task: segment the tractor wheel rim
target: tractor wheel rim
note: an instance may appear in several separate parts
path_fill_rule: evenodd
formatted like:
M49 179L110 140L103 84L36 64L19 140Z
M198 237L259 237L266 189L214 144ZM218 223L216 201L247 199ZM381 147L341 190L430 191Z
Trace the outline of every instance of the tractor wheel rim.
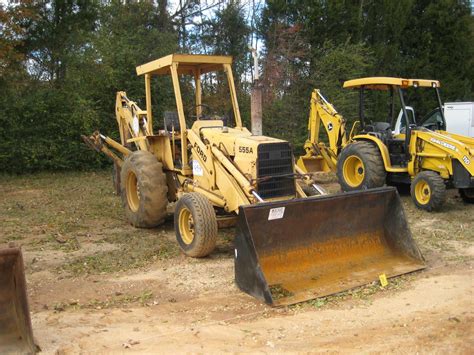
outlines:
M192 243L194 239L194 222L193 217L191 213L187 208L184 208L180 211L179 216L179 226L181 238L184 243L188 245Z
M416 198L419 203L424 205L426 204L430 201L431 197L431 190L429 185L426 181L422 180L416 184L415 189L415 196Z
M137 212L139 208L140 200L140 195L137 177L136 176L134 172L130 172L127 176L126 185L126 190L127 200L129 207L133 212Z
M365 177L365 170L364 165L362 161L358 156L352 155L347 158L344 162L343 169L343 173L346 183L352 187L357 187L361 185Z

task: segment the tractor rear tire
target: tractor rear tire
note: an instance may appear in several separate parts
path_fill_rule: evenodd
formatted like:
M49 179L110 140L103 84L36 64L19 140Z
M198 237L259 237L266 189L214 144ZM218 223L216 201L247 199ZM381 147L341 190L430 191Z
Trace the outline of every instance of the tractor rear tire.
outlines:
M446 186L444 180L439 174L433 171L422 171L415 176L411 183L410 190L413 201L418 208L425 210L429 212L437 210L444 204L446 197Z
M121 185L121 193L122 203L128 220L134 227L149 228L154 227L163 223L166 216L166 209L168 201L167 196L168 189L165 176L162 165L152 153L145 151L135 151L128 156L122 165L120 177Z
M459 189L459 191L460 195L464 202L469 203L474 203L474 188L466 188L462 189Z
M175 209L174 222L176 237L179 245L182 250L187 256L199 258L209 255L215 248L218 230L217 220L215 211L209 200L202 194L194 192L184 194L178 201Z
M350 191L367 189L381 187L385 184L386 178L386 172L383 160L380 152L377 146L369 142L361 141L349 144L345 147L338 158L337 169L337 177L343 191Z

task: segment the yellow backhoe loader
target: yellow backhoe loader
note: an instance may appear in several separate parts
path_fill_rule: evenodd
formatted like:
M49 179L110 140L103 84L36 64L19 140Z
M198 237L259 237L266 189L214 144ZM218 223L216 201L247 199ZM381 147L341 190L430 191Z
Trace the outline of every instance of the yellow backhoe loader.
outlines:
M462 198L467 202L474 203L474 139L444 131L445 123L439 91L440 84L437 80L406 79L386 77L372 77L345 81L344 88L359 89L359 120L355 122L349 134L347 134L344 119L317 89L312 93L308 130L308 139L304 146L306 154L298 159L297 165L305 172L330 171L337 172L339 183L344 191L361 190L380 187L387 183L411 184L411 195L416 207L429 211L439 209L444 202L446 188L458 188ZM414 118L413 110L405 105L404 91L409 88L430 88L434 90L439 109L437 115L433 115L417 124ZM391 95L389 122L378 121L366 122L364 115L366 90L386 91ZM324 127L328 137L329 145L319 141L320 126ZM400 101L400 114L395 117L395 94Z
M242 124L231 67L232 57L173 54L137 67L137 73L145 78L146 110L142 110L122 92L117 93L116 114L121 139L120 143L97 132L90 137L82 136L86 144L112 158L120 174L120 191L127 220L136 227L153 227L165 221L167 203L175 201L174 222L177 241L184 254L193 257L204 257L212 252L216 243L218 226L229 220L237 223L234 258L236 283L244 291L272 305L289 304L334 293L375 280L382 273L393 276L424 268L423 257L412 239L397 192L392 187L348 194L328 195L295 165L291 145L286 141L264 136L254 136ZM175 111L164 111L162 129L155 130L152 117L151 78L170 74L175 96ZM217 78L227 86L230 114L217 114L205 103L201 81L204 77ZM182 99L180 79L193 79L194 104L186 111Z

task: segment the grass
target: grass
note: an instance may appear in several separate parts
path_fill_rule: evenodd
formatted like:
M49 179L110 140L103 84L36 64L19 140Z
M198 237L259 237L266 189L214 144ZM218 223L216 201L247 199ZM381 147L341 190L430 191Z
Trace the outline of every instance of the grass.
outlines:
M65 302L59 302L55 303L52 307L55 312L60 312L71 309L75 310L82 309L96 309L119 308L123 308L132 305L138 304L142 306L148 306L153 304L153 300L154 296L152 292L148 290L143 290L140 294L136 295L130 294L118 294L109 298L105 300L100 300L94 299L88 302L84 303L80 303L79 301L73 300Z
M128 233L117 233L105 238L107 242L120 245L117 249L112 251L94 254L78 258L72 262L62 265L59 269L71 272L73 275L107 273L121 271L142 267L158 259L169 259L179 254L179 249L175 242L170 241L163 234L161 238L142 234L150 234L137 231L133 231Z
M407 274L388 279L388 285L383 288L377 280L367 285L358 287L332 295L321 297L297 304L289 306L289 310L298 310L308 308L308 307L322 309L329 306L338 306L341 302L349 300L361 301L370 304L375 296L385 292L402 290L407 288L410 282L414 277L416 274Z
M14 240L26 250L42 252L50 250L61 251L67 254L76 253L78 257L71 257L59 266L60 270L69 272L73 276L84 274L95 274L119 271L142 267L158 259L170 258L177 255L179 250L175 242L169 238L172 233L172 226L168 225L154 229L143 230L134 228L126 223L124 216L120 198L113 193L110 171L101 172L61 173L44 173L26 176L0 176L0 245ZM109 242L113 247L111 251L80 253L86 243L96 245Z
M0 221L4 227L0 237L0 242L5 242L17 235L25 234L68 235L87 230L92 222L95 226L101 222L116 221L120 220L120 200L113 194L110 181L108 177L108 171L98 173L54 173L15 177L0 176Z
M117 272L146 266L158 259L174 258L180 253L174 238L173 226L171 222L154 229L136 229L127 224L124 217L120 198L113 193L110 171L94 172L45 173L21 176L0 176L0 245L14 241L30 252L60 251L68 257L59 263L58 269L71 276ZM463 249L472 245L474 238L474 205L465 204L451 192L441 212L429 213L415 208L409 195L402 195L403 203L413 236L425 256L434 254L448 264L465 263L473 258L464 254ZM377 293L402 287L408 276L391 279L388 287L382 289L376 284L335 295L307 302L308 306L320 308L343 299L359 299L367 302ZM215 257L229 258L232 253L234 228L221 230ZM111 248L100 249L102 245Z

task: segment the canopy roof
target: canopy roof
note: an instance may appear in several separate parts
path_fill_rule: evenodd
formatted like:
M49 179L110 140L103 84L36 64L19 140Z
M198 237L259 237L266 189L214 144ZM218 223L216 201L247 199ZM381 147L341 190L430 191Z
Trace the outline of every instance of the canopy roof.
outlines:
M138 75L150 74L157 75L169 75L171 66L174 63L178 64L178 74L184 74L193 75L199 69L201 74L210 72L223 70L223 64L232 64L232 57L228 56L201 55L187 54L172 54L161 58L139 66L136 69Z
M343 87L346 88L358 88L362 87L373 90L387 90L393 86L399 86L404 88L411 87L440 87L440 83L436 80L422 79L411 79L388 77L367 77L363 78L355 79L344 82Z

